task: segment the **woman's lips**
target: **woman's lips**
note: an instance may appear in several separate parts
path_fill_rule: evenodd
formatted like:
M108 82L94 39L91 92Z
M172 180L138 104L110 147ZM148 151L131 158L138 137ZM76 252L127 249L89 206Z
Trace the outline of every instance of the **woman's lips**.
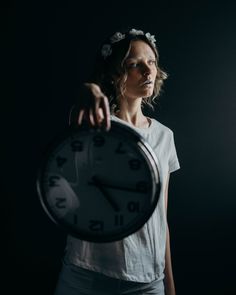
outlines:
M152 85L154 83L150 80L147 80L142 83L141 84L140 86Z
M143 88L149 88L153 87L153 82L149 80L150 81L147 81L143 82L140 86Z

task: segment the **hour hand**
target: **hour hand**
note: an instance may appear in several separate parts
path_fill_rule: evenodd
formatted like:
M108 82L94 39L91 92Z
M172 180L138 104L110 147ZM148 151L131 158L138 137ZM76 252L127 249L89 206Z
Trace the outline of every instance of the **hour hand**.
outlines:
M104 187L102 183L100 181L97 176L93 176L92 179L93 184L101 191L103 195L112 207L116 212L120 211L120 209L118 205L107 191Z
M136 188L121 186L119 185L106 183L99 181L99 182L102 187L118 190L131 192L140 193L146 193L147 188L145 187L147 186L141 186L140 188L136 187ZM89 184L95 185L94 180L93 182L89 182ZM140 184L142 184L141 182ZM93 178L92 179L93 181Z

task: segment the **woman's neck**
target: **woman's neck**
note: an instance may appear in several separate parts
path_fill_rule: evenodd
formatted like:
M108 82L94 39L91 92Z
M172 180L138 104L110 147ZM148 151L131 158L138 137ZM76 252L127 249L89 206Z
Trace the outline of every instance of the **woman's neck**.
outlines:
M141 108L141 104L137 104L129 107L127 107L127 104L124 108L121 104L119 111L118 110L115 114L115 116L138 128L148 128L150 124L149 120L148 119L142 112Z

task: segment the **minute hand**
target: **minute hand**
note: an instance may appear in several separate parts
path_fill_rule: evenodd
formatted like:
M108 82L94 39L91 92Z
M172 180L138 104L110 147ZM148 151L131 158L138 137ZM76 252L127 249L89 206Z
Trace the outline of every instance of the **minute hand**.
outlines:
M108 184L100 182L100 185L104 187L118 190L127 191L139 193L145 193L145 191L141 190L137 189L139 188L134 188L119 186L118 185ZM88 183L91 184L95 184L92 182Z
M110 204L112 207L116 212L120 211L118 204L116 203L110 195L109 192L106 191L103 187L104 187L102 183L98 179L95 175L92 179L93 181L92 183L101 191L103 195Z

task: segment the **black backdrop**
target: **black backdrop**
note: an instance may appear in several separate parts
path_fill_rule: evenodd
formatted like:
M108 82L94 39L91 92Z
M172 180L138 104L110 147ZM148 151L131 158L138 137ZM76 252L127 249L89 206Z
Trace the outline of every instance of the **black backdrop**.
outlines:
M1 100L4 106L3 129L5 150L2 154L5 165L2 200L8 199L3 211L7 227L2 236L6 250L2 254L7 263L4 272L8 288L15 287L24 294L52 294L58 273L65 243L65 234L52 223L41 208L36 191L36 178L42 152L48 142L68 124L68 112L78 95L77 91L79 83L85 79L91 70L96 48L107 35L128 26L149 31L156 36L160 54L160 65L168 72L169 76L153 116L173 130L181 169L173 174L170 181L168 214L171 236L173 267L177 291L179 295L210 294L236 294L235 277L235 266L236 186L235 182L236 146L235 126L236 122L236 6L233 2L222 1L216 3L209 1L183 2L179 1L119 2L88 2L79 4L52 2L43 3L29 2L13 3L3 10L7 16L4 47L9 58L5 60L6 69L3 76L5 91Z

